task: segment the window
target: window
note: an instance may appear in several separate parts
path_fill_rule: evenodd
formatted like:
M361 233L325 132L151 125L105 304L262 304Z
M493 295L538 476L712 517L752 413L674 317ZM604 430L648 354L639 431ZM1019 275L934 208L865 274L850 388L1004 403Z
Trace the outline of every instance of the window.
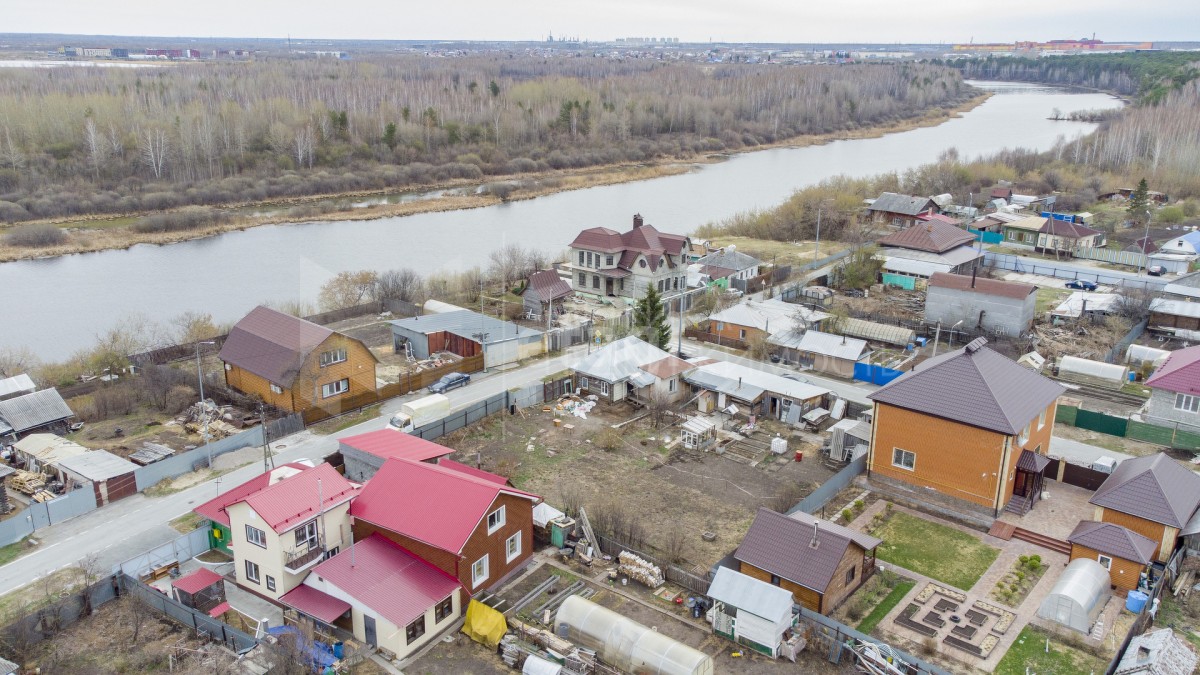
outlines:
M1183 394L1176 394L1175 408L1179 410L1195 413L1200 412L1200 396L1195 396Z
M406 627L406 644L411 644L425 634L425 617L422 615L415 620Z
M580 388L584 390L589 390L589 381L587 377L580 377Z
M487 515L488 534L491 534L500 528L503 527L506 521L505 515L505 507L503 506Z
M587 279L587 275L582 272L578 272L578 285L582 288L586 288Z
M227 363L224 364L224 368L226 371L230 371L233 369L232 368L231 364Z
M259 566L252 561L246 560L245 563L245 575L248 580L254 583L260 583L260 575Z
M668 392L676 392L677 383L675 378L671 378L668 382Z
M306 545L310 547L315 546L317 542L317 524L315 519L295 529L295 541L297 548Z
M647 267L647 263L645 259L644 258L639 260L639 267L643 268Z
M910 470L915 470L915 453L898 448L894 448L892 462L894 466Z
M725 327L725 326L724 322L718 321L717 326L717 330L719 331L723 331Z
M488 578L489 574L488 555L485 555L472 565L472 588L477 587Z
M585 264L585 252L583 251L579 251L578 256L578 264L582 266Z
M1046 411L1042 410L1039 416L1038 427L1039 430L1044 428L1046 419Z
M1111 569L1112 561L1111 557L1100 554L1098 557L1098 562L1106 569Z
M614 258L612 255L608 255L607 257L606 255L606 263L605 261L606 266L612 266L614 263Z
M600 277L597 275L593 275L592 279L593 283L592 285L594 289L600 289Z
M739 332L739 338L744 340L746 337L746 330L744 329L740 329Z
M600 385L600 391L602 395L609 395L609 386L608 382L604 381L599 381Z
M846 571L845 578L845 584L848 585L852 583L856 577L856 567L851 567Z
M777 586L781 586L781 579L779 576L772 574L770 578L770 583Z
M619 279L619 290L624 290L624 279L622 278L623 279Z
M345 348L339 348L330 351L322 352L320 356L320 366L323 367L346 361L347 359L347 352Z
M439 623L444 619L450 616L453 612L453 596L451 596L436 605L435 610L435 623Z
M593 255L590 251L586 255L586 266L591 267L593 266Z
M270 575L266 575L266 586L269 591L276 591L276 582L274 577Z
M245 527L246 533L246 540L251 543L264 548L266 547L265 536L265 532L247 524Z
M348 385L349 381L347 377L342 379L328 384L322 385L322 397L326 398L340 394L345 393L349 387Z
M511 562L515 559L520 556L522 548L521 543L521 537L522 533L518 531L506 540L506 562Z
M270 391L275 394L282 394L282 388L275 384L270 384Z
M325 551L322 556L322 560L326 560L335 556L340 552L340 546L334 546Z

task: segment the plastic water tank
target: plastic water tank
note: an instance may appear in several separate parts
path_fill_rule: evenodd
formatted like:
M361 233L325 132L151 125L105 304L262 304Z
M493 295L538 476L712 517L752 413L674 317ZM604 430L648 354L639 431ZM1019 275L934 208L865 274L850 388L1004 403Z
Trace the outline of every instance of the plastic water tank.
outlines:
M1147 602L1148 598L1147 594L1136 590L1128 592L1126 603L1126 609L1135 614L1140 614L1143 610Z
M776 455L784 455L787 451L787 441L784 437L777 436L771 440L771 452Z

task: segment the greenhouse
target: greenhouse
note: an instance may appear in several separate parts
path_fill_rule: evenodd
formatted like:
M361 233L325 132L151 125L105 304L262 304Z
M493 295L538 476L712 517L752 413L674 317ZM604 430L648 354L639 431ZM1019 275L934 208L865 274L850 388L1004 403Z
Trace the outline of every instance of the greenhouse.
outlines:
M1070 563L1040 606L1038 612L1039 617L1053 621L1084 633L1089 633L1095 620L1105 605L1109 596L1110 578L1108 571L1098 561L1081 558Z
M595 603L577 596L571 596L566 599L558 610L555 620L559 636L564 636L574 644L593 650L603 662L624 672L652 675L713 675L714 665L710 656Z

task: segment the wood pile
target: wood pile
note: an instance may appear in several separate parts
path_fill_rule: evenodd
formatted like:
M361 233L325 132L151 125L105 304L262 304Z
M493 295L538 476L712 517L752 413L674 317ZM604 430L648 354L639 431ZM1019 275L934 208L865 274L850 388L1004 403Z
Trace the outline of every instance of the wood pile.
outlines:
M40 503L50 501L56 498L55 494L47 490L40 490L35 493L32 496L33 501Z
M17 470L10 479L10 486L22 493L32 496L43 490L45 486L44 476L42 474L21 470Z
M657 588L665 583L665 579L659 567L633 554L623 551L618 556L618 571L650 588Z

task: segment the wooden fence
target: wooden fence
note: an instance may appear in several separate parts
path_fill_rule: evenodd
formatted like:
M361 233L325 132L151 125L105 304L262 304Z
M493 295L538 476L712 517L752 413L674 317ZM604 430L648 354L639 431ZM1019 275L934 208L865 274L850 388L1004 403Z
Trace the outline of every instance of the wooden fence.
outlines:
M661 569L666 580L679 585L694 593L703 594L707 593L711 581L710 577L711 571L702 576L693 573L673 564L667 564L663 561L640 551L624 545L604 535L597 535L606 554L611 555L615 559L620 551L628 552L652 563Z
M327 419L356 411L374 404L425 388L447 374L453 372L471 373L483 370L484 364L484 354L477 354L442 366L403 376L398 383L390 383L376 390L348 396L338 397L319 406L307 409L303 413L305 426Z
M684 337L708 343L731 347L742 350L748 350L749 346L746 342L735 339L722 337L697 328L685 328L684 333Z

